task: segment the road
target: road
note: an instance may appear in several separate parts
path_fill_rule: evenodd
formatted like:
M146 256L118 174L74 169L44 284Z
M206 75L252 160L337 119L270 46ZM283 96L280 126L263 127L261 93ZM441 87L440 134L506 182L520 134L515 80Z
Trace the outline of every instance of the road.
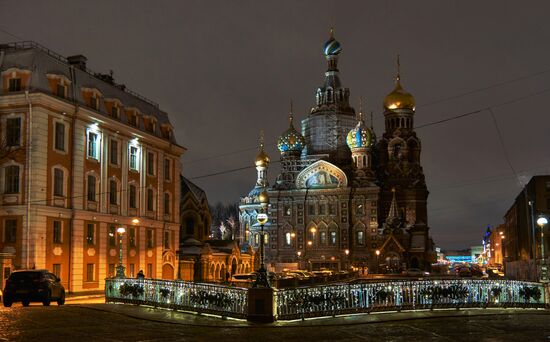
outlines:
M397 321L360 323L331 326L325 324L332 324L330 319L307 321L309 326L295 325L253 325L249 326L229 320L225 321L217 318L197 318L192 315L143 307L102 304L70 304L59 307L55 305L44 307L37 303L25 308L18 303L9 308L0 307L0 341L157 341L279 341L454 341L550 341L550 314L545 311L526 311L525 313L476 316L444 317L421 319L409 319ZM160 314L172 320L166 322L147 318L150 313ZM177 315L183 318L182 323L191 319L199 325L177 323ZM142 318L131 317L133 313L143 313ZM113 312L110 308L121 308L124 312ZM217 326L206 326L211 323Z

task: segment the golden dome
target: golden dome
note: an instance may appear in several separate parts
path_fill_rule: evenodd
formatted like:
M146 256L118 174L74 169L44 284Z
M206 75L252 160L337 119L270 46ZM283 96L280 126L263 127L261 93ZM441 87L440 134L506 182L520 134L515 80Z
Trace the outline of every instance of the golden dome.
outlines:
M265 152L262 144L262 146L255 160L255 165L258 166L267 167L270 161L269 157Z
M262 129L260 132L260 138L259 151L255 159L255 165L258 167L267 167L270 161L269 156L265 153L264 148L264 134Z
M413 96L402 88L399 77L397 78L395 87L393 91L384 98L384 109L389 110L402 109L406 109L415 110L415 100Z
M260 203L264 204L268 203L269 199L267 192L265 190L261 192L258 197Z

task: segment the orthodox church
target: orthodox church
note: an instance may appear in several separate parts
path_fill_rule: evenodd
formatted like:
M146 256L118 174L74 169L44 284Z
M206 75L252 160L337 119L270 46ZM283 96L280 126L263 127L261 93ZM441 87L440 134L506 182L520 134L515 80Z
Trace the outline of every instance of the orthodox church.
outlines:
M238 239L241 249L260 247L260 238L264 239L266 267L276 271L286 268L295 268L317 270L325 268L337 270L370 268L371 272L381 271L394 272L407 268L428 269L436 259L427 221L427 202L428 192L420 160L421 142L414 130L415 98L403 89L398 65L394 89L383 100L385 131L378 141L372 126L366 124L360 109L358 115L350 105L350 90L342 85L339 75L338 58L342 50L331 29L330 39L324 44L323 53L327 62L324 84L316 90L314 107L301 123L301 132L296 130L291 106L288 129L277 139L280 153L281 170L273 186L268 183L267 172L270 160L264 149L263 136L260 140L259 152L255 160L257 178L255 186L240 202L240 228ZM269 219L264 228L263 238L256 217L260 212L267 212Z

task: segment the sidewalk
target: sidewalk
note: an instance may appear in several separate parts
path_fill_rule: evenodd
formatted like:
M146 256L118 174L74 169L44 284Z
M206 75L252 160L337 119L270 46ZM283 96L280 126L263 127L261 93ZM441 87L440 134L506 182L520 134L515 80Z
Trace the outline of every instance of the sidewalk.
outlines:
M550 315L550 310L538 309L502 309L498 308L478 309L469 309L427 310L404 312L382 312L367 314L360 314L341 316L289 321L279 321L268 324L251 323L245 320L228 318L224 319L219 317L205 314L200 315L193 313L126 304L73 304L79 307L122 315L128 317L154 322L183 325L212 327L237 328L280 327L280 328L301 327L332 326L367 324L386 322L436 318L497 315L510 315L533 314Z

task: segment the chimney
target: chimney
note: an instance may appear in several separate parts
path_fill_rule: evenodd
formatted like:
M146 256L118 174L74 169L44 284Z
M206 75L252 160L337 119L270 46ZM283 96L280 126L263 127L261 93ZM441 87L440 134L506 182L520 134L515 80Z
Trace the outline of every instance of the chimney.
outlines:
M75 67L80 69L86 71L86 63L87 59L85 56L81 55L73 55L75 56L71 56L67 57L67 60L70 65L75 66Z

